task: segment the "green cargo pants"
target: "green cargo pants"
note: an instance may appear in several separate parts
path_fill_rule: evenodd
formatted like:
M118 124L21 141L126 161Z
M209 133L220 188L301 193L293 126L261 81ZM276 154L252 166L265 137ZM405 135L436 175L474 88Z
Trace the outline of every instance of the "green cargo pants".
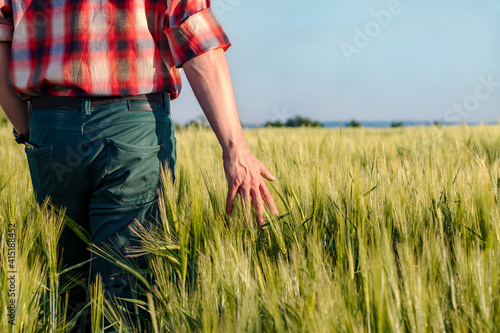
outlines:
M164 93L163 104L146 100L126 100L93 107L89 99L83 97L81 107L37 108L34 103L30 121L30 142L39 149L26 151L36 200L40 204L48 195L55 206L66 207L67 215L89 232L91 243L101 246L106 244L122 255L127 255L126 248L137 245L130 227L145 220L153 222L159 218L158 207L158 190L160 186L160 170L165 166L173 171L176 157L174 125L171 119L168 94ZM93 254L91 265L80 267L79 272L83 280L89 276L89 268L93 279L98 272L102 277L106 294L125 298L132 298L131 287L135 280L120 268ZM66 226L59 243L65 267L69 267L90 259L89 247ZM70 293L70 305L74 308L80 308L86 301L85 289L81 286L73 288ZM138 268L147 269L146 259L137 257L133 262Z

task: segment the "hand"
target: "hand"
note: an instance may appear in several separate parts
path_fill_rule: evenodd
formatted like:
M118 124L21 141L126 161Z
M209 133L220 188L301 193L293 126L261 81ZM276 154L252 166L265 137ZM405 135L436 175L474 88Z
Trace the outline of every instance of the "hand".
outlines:
M245 216L246 222L250 221L251 207L252 202L255 209L257 222L260 228L265 224L264 213L264 201L269 210L276 216L280 215L274 202L273 198L263 180L263 177L273 182L275 178L265 166L255 157L250 152L246 147L238 151L229 153L223 155L225 173L228 184L228 191L226 209L227 214L231 216L233 208L233 204L237 194L239 192Z

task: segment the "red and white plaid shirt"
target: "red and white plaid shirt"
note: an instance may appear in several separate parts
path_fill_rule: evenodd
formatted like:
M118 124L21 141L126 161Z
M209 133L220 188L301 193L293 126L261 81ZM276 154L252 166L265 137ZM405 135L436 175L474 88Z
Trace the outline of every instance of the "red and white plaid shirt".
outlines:
M230 45L228 38L210 9L210 0L9 0L0 0L0 41L10 41L12 54L10 69L11 81L15 90L24 98L35 95L80 96L126 96L167 91L173 99L179 95L181 87L180 68L184 62L209 50L220 48L227 49Z

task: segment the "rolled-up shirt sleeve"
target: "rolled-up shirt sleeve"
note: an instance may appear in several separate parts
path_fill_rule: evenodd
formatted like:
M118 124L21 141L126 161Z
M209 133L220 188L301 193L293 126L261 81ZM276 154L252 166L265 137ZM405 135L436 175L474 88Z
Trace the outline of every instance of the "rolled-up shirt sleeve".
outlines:
M13 22L12 5L10 0L0 0L0 41L12 41L13 37L13 30L14 32Z
M183 63L210 50L221 48L227 50L231 45L229 40L223 29L211 10L209 0L167 0L166 21L165 31L175 65L179 69Z

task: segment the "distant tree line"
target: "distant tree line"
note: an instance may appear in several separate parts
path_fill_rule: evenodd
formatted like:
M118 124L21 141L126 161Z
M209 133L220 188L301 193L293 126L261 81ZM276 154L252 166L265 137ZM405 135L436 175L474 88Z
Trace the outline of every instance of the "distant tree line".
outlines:
M359 122L353 119L348 124L347 122L346 127L354 127L352 128L362 127L363 125ZM391 122L390 127L395 128L399 127L403 127L403 123L401 122Z
M353 119L354 120L352 120L345 126L348 127L354 127L352 128L362 127L361 123Z
M266 127L324 127L322 124L317 121L313 121L307 118L297 116L293 118L290 118L284 122L278 121L272 121L268 122L263 126Z
M313 121L307 118L299 116L296 116L287 120L283 122L279 121L270 121L264 124L264 127L323 127L325 126L317 121ZM187 123L183 126L175 122L175 129L180 130L184 128L209 128L210 126L207 119L203 116L199 116L197 120L192 120ZM353 119L344 126L354 128L363 127L362 123ZM394 121L390 123L390 127L394 128L403 127L405 123L398 121ZM438 126L442 126L443 122L434 121L432 125ZM0 118L0 123L3 124L8 122L7 118Z
M353 119L348 124L347 122L346 127L354 127L352 128L362 127L363 125L359 122ZM403 123L401 122L391 122L390 126L393 127L402 127L403 125Z

